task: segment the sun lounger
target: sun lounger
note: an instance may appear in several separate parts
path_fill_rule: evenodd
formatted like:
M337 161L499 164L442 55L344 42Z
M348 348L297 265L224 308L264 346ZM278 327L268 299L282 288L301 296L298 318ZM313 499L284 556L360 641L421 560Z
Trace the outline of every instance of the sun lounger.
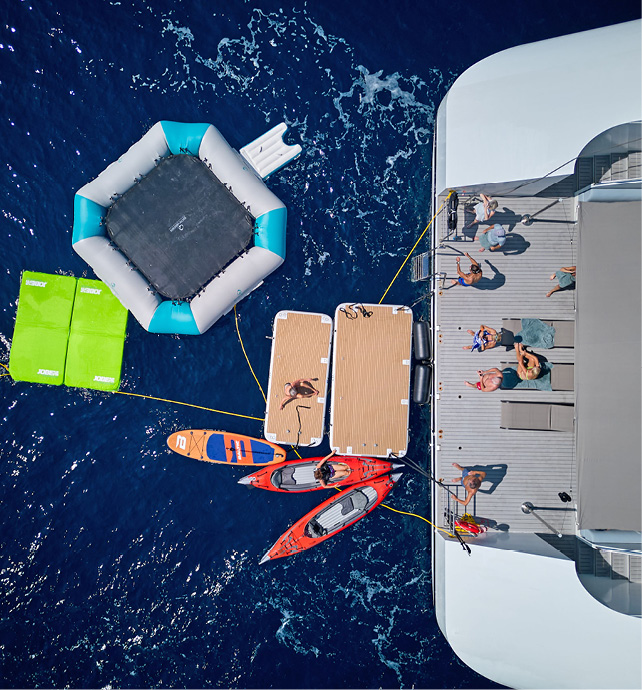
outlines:
M501 401L501 428L512 429L572 432L574 428L574 405L505 401Z
M550 376L551 390L556 391L570 391L574 390L574 365L570 363L557 363L552 365ZM499 369L504 369L510 367L517 370L517 362L502 362Z
M555 328L554 347L574 347L574 333L575 325L573 320L554 320L540 319L546 324ZM521 319L507 319L502 319L502 336L501 345L510 346L514 343L514 337L522 328L522 323Z

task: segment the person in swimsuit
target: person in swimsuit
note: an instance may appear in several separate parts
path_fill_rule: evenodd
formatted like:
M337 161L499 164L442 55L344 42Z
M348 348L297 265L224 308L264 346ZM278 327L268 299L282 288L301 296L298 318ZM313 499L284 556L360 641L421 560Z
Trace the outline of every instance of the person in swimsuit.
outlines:
M459 284L465 286L470 286L478 282L482 276L482 269L478 262L473 259L467 252L465 255L471 262L470 272L467 274L463 273L460 268L460 257L456 257L457 267L457 272L460 277L456 280L451 280L451 284L454 285Z
M500 343L501 339L501 333L499 333L494 329L482 324L478 332L476 333L470 329L466 331L473 337L473 345L463 346L463 349L473 351L477 349L482 352L488 349L491 349Z
M349 466L345 463L331 463L327 460L335 453L333 452L321 460L316 466L314 473L314 478L319 481L324 488L328 488L330 482L336 482L349 476L351 472Z
M476 388L483 392L490 392L499 388L503 379L503 374L497 367L486 370L478 370L479 381L475 384L465 381L465 385L472 388Z
M514 347L517 357L517 374L521 380L533 380L538 378L541 373L541 367L538 356L532 353L527 352L526 348L520 343L515 343Z
M310 381L319 381L315 378L313 379L299 379L291 383L285 383L284 390L285 395L280 404L280 410L283 410L286 404L296 399L307 398L319 395L319 391L313 385Z
M453 479L452 482L460 482L462 486L466 489L467 494L466 499L462 500L455 496L452 497L458 502L464 506L466 506L477 492L486 476L486 471L467 470L457 463L453 463L453 467L462 472L462 476Z
M482 222L487 222L495 213L499 203L490 197L482 193L481 194L482 201L473 206L466 206L467 210L472 210L475 214L475 218L466 227L471 227L476 224Z
M546 297L550 297L555 292L575 285L576 277L576 266L569 267L563 267L554 274L550 276L550 280L558 279L558 285L551 289L546 295Z

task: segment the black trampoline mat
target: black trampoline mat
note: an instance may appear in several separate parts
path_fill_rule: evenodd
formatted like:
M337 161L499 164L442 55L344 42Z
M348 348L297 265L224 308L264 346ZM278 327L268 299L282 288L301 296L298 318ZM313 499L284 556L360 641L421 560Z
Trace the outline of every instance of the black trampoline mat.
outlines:
M159 293L168 299L188 299L247 248L252 238L254 218L199 158L189 155L177 155L165 158L144 178L112 205L105 219L109 236L133 264L140 270Z

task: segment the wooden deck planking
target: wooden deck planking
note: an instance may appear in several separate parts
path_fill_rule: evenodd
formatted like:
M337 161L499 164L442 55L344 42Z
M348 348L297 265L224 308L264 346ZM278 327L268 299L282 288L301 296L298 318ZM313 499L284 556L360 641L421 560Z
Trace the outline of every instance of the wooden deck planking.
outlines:
M349 318L340 310L350 305L339 305L335 315L335 336L333 358L330 444L339 454L385 457L391 452L402 455L407 452L411 345L413 316L410 308L385 305L363 305L373 315L367 318L359 312L357 318Z
M328 384L330 349L332 334L332 319L324 314L289 311L281 311L275 316L264 436L268 440L278 443L303 446L315 446L320 444L323 436ZM284 385L301 378L318 379L314 384L319 391L319 396L301 399L288 403L283 410L278 409L284 396Z
M479 252L480 242L462 239L463 212L461 201L457 237L446 240L447 247L436 252L434 266L436 272L446 272L447 278L432 300L435 355L434 376L437 398L433 403L435 457L433 463L437 477L451 479L458 474L451 463L482 469L497 466L488 473L499 480L495 484L484 481L473 506L477 515L507 526L512 531L542 532L547 530L536 518L521 511L522 502L529 501L537 506L561 509L574 505L561 503L557 494L561 491L574 492L576 487L575 438L573 433L499 429L501 400L573 403L575 398L574 391L502 390L484 394L464 386L464 379L475 383L477 369L486 369L514 359L513 351L500 346L483 353L472 353L461 348L473 342L466 329L477 330L482 322L499 330L503 318L575 319L575 291L563 291L546 298L546 292L557 283L548 277L562 266L575 265L576 259L575 199L565 199L535 217L530 227L517 223L523 214L534 214L553 200L537 198L498 198L499 208L492 220L512 229L507 242L518 248L517 253ZM487 290L458 286L450 288L450 278L457 278L455 257L467 250L482 266ZM539 513L562 533L574 534L574 512L549 510ZM574 348L555 348L548 350L533 349L553 363L574 363ZM438 520L443 514L443 494L436 490ZM446 233L446 216L442 214L436 232L443 237ZM469 261L461 257L462 271L468 272Z

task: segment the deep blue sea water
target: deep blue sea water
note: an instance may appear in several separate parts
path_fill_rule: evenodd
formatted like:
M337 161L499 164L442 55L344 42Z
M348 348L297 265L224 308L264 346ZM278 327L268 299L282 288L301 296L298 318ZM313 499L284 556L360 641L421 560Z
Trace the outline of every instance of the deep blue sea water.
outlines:
M8 362L21 270L95 276L71 248L74 194L160 119L214 123L235 148L243 145L283 119L290 126L289 141L303 145L303 155L268 181L289 211L287 262L238 307L241 333L259 380L267 385L272 318L281 308L332 313L342 301L377 302L429 217L431 138L436 107L458 74L482 57L518 44L640 17L639 2L396 2L370 1L302 3L129 0L85 3L3 0L0 13L0 220L3 238L0 289L0 361ZM0 683L3 687L225 687L252 688L497 687L460 663L440 633L432 610L429 535L427 523L380 509L343 534L304 554L258 567L260 557L286 527L320 501L319 495L279 496L236 485L244 470L189 461L167 451L164 438L179 427L210 427L261 436L260 422L123 396L14 382L4 376L1 388ZM241 352L231 314L200 338L150 335L130 317L121 389L261 417L265 406ZM386 502L397 509L429 515L429 487L424 479L408 472ZM427 462L429 411L412 409L409 456ZM423 293L404 270L385 301L412 305ZM471 104L472 109L507 105L507 94L489 94L488 102Z

